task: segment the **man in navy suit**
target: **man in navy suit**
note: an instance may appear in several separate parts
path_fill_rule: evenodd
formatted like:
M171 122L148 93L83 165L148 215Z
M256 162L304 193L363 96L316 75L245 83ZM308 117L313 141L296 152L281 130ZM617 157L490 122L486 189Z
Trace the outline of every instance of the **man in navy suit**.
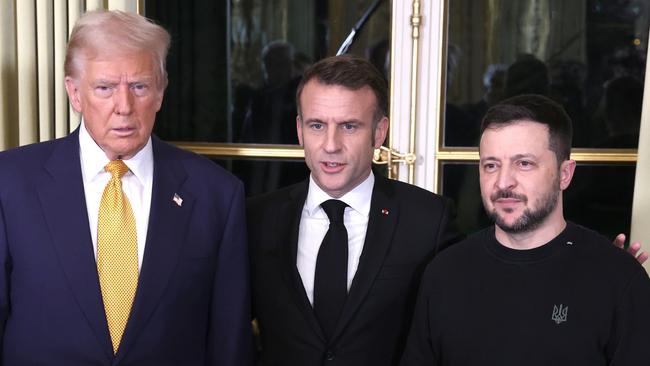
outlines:
M250 314L243 189L241 182L208 160L166 144L151 134L156 113L160 108L166 83L165 59L170 39L167 31L136 14L100 11L88 13L79 19L70 37L65 61L65 85L73 108L82 115L81 126L67 137L0 153L0 357L2 365L249 365L251 349ZM116 178L104 169L109 162L124 163L129 170L118 181L134 218L134 293L121 330L114 331L106 294L123 291L106 284L98 273L98 241L103 223L100 211L108 182Z

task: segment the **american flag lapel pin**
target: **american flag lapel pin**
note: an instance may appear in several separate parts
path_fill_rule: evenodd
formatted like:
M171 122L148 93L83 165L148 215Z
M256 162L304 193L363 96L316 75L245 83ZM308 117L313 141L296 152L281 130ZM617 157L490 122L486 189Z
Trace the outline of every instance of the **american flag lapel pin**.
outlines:
M176 193L175 193L172 199L175 204L180 207L182 206L183 199Z

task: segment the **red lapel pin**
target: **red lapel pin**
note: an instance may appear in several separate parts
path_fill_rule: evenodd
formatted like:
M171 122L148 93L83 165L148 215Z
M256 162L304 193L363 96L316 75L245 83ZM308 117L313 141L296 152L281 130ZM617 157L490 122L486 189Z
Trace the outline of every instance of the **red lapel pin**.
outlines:
M389 210L385 208L382 208L381 211L382 214L386 216L389 214Z

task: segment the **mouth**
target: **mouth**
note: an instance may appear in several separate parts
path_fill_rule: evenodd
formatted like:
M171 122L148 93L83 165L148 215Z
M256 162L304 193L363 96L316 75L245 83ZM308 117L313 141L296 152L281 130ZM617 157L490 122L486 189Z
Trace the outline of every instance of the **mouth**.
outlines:
M346 164L338 162L326 161L322 162L321 161L321 166L324 172L329 173L335 173L340 172L344 168Z
M513 205L522 202L521 200L513 198L500 198L495 200L494 201L494 202L499 204L506 205Z
M493 201L496 208L501 210L506 213L511 213L515 211L515 210L523 201L519 199L513 198L500 198Z
M133 127L116 127L118 128L113 128L111 131L119 137L126 137L130 136L135 133L136 129Z

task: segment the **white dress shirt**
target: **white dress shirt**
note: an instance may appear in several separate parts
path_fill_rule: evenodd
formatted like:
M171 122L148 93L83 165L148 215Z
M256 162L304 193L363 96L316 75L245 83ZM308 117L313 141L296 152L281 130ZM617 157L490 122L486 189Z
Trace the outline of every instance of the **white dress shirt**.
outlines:
M141 269L145 246L152 194L153 170L153 155L151 137L146 144L135 156L123 162L131 169L122 177L122 188L130 203L134 214L136 225L138 252L138 264ZM97 232L99 207L104 190L112 175L103 169L109 161L103 150L99 147L88 133L82 120L79 132L80 153L81 167L86 203L95 259L97 258Z
M310 175L309 190L301 215L297 252L297 268L310 303L313 305L314 279L317 256L321 244L329 227L329 220L327 215L320 205L323 202L332 198L319 187ZM344 222L348 235L348 256L347 289L349 290L358 267L359 261L364 245L371 203L371 197L375 179L372 171L367 179L339 199L347 204L344 214Z

